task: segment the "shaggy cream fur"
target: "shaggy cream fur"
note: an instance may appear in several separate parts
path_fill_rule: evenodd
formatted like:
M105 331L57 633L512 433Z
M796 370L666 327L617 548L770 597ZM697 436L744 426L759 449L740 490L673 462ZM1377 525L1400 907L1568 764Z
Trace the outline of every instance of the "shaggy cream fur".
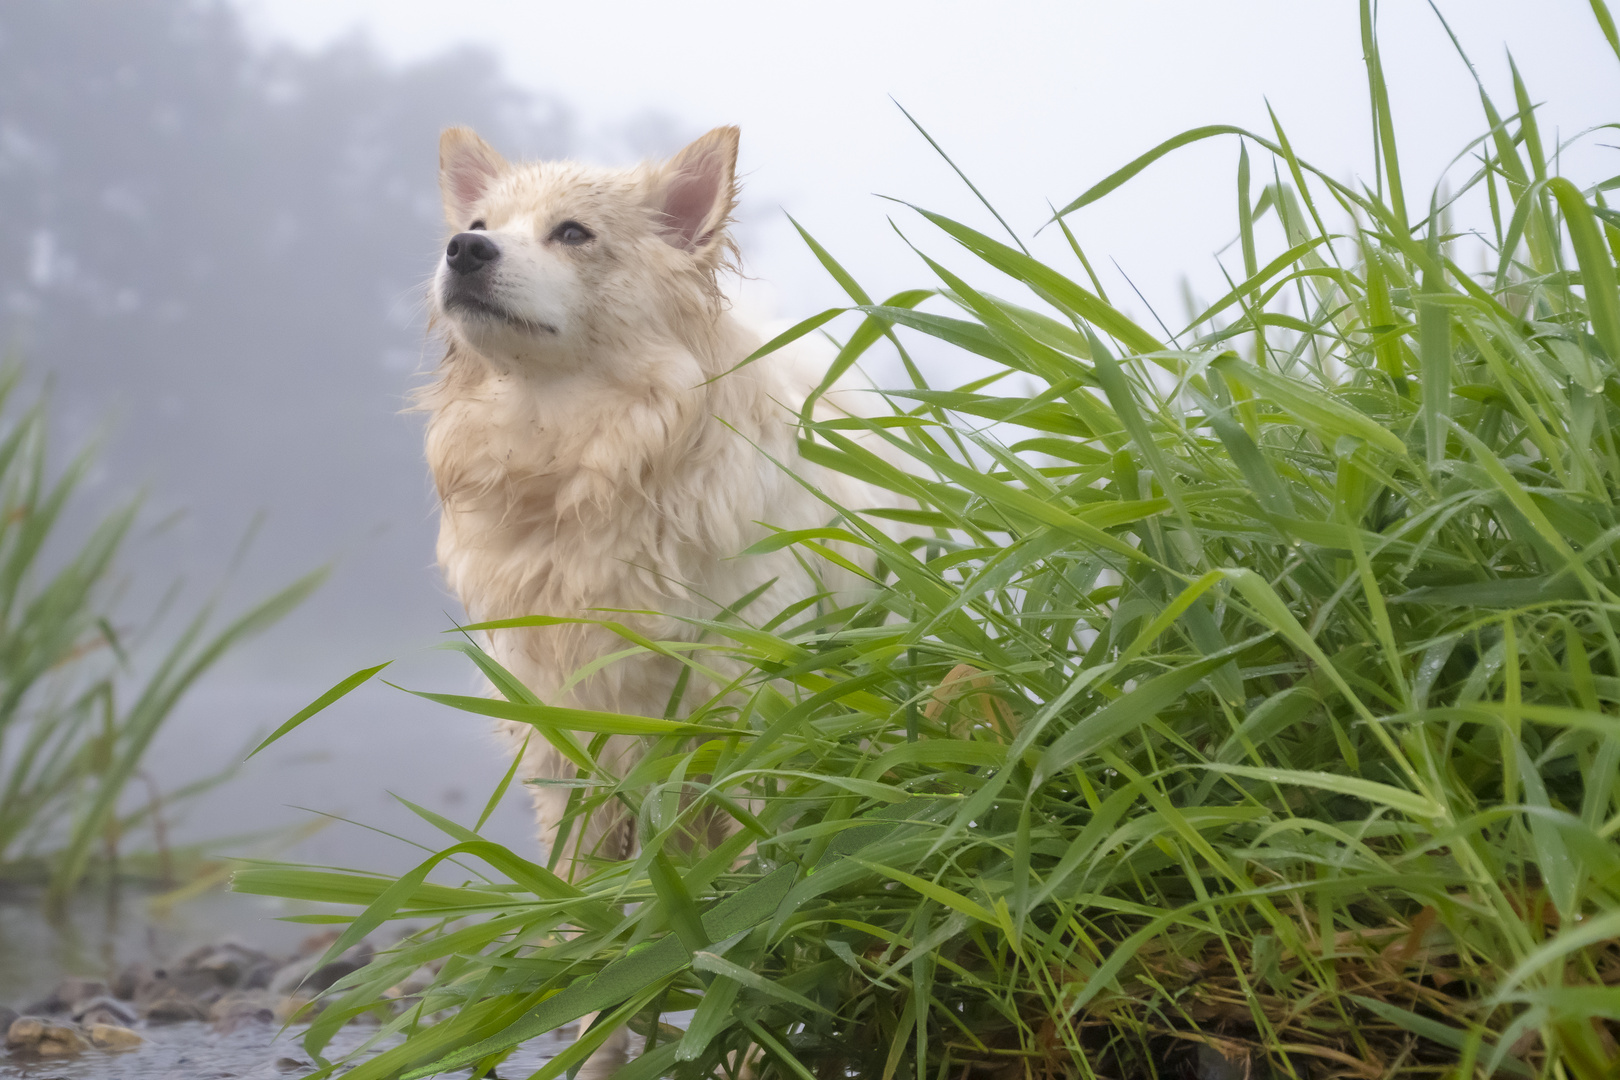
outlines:
M761 522L792 529L825 524L834 512L770 459L807 476L843 506L869 507L876 496L859 482L812 467L798 457L794 417L823 373L803 355L787 350L733 371L763 341L731 315L715 280L734 252L727 230L735 200L736 127L710 131L667 162L610 170L568 162L508 163L469 129L449 129L441 139L441 185L451 238L432 285L436 326L448 344L437 378L420 397L429 414L427 453L442 504L438 557L446 578L476 622L529 615L616 619L652 639L692 640L694 633L679 617L710 616L769 580L775 582L744 615L774 612L817 588L790 550L738 560L734 556L767 533ZM654 716L663 715L679 669L666 659L644 654L615 660L569 687L574 672L626 647L624 639L598 625L576 624L492 632L490 652L548 704ZM628 821L602 813L565 845L562 873L581 852L623 858L635 842ZM568 788L531 785L542 842L554 845ZM532 738L521 769L527 777L567 777L573 767L543 739ZM616 771L628 767L639 747L633 738L614 737L603 759ZM847 392L825 406L858 411ZM530 730L509 724L513 739Z

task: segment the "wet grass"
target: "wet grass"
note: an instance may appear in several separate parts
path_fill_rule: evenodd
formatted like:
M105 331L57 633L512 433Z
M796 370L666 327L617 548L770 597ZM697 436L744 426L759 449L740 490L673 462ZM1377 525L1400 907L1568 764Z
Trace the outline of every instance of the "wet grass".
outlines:
M1500 106L1481 91L1483 134L1464 148L1454 198L1483 193L1489 219L1447 227L1444 200L1406 201L1370 14L1362 5L1377 168L1365 187L1335 182L1292 154L1286 132L1204 128L1171 139L1074 199L1052 227L1189 143L1220 138L1240 146L1236 222L1242 265L1229 290L1168 341L1110 304L1075 242L1072 264L1054 265L958 222L917 209L930 285L878 302L811 240L852 301L784 337L851 318L838 366L922 334L979 356L993 373L965 387L895 390L892 418L807 423L806 456L888 485L913 505L771 540L827 556L832 542L870 551L885 569L861 608L789 610L767 625L703 624L714 647L746 662L748 676L662 720L551 710L464 643L501 696L445 703L528 721L579 765L575 809L616 801L637 815L641 851L572 882L423 809L453 842L404 878L279 865L243 870L237 889L349 905L334 955L393 918L437 923L334 987L306 1042L311 1052L423 963L443 964L433 987L380 1027L410 1038L346 1074L355 1079L495 1068L515 1044L600 1010L588 1035L534 1076L560 1076L620 1024L648 1033L648 1050L620 1078L727 1076L750 1045L766 1077L1214 1076L1211 1052L1258 1076L1612 1078L1620 1023L1620 370L1619 220L1596 185L1560 176L1523 84ZM651 752L625 776L593 759L609 732L641 733ZM730 815L738 831L712 851L681 842L698 814ZM1018 305L969 284L990 270L1035 299ZM1485 272L1466 270L1453 255L1471 244L1489 249ZM1280 225L1284 249L1263 252L1260 223ZM453 860L458 886L429 883L429 872ZM928 535L899 544L895 521ZM681 1031L658 1018L695 1009Z
M184 799L219 779L205 777L178 791L163 792L142 768L149 746L186 691L230 648L279 619L318 585L321 573L300 580L220 629L210 629L211 608L202 609L175 633L166 633L159 622L167 605L132 625L122 613L119 557L138 516L137 501L116 509L76 541L62 523L93 460L93 447L83 451L63 468L52 470L45 400L19 402L22 366L9 362L0 369L0 875L10 881L43 880L57 901L82 880L94 861L107 873L139 864L162 879L172 877L174 859L162 830L164 804ZM149 858L129 862L131 836Z

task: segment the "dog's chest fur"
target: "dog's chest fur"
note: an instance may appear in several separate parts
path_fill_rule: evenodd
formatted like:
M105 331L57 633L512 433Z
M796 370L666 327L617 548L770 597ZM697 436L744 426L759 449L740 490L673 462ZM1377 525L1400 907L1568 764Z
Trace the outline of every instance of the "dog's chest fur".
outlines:
M779 579L760 609L782 604L809 589L790 558L733 559L764 532L759 520L790 528L812 524L825 510L765 456L790 464L796 458L789 409L802 394L762 364L707 383L698 360L678 347L650 348L633 364L600 365L616 373L610 379L587 366L543 377L499 370L480 356L451 354L439 385L430 391L427 451L442 502L438 556L448 582L476 621L543 615L619 621L654 639L690 639L696 634L679 616L707 616L774 576ZM576 624L492 634L494 655L547 701L578 667L629 645L600 625ZM650 656L609 665L566 695L573 705L617 711L662 711L674 665ZM741 343L726 351L748 353Z

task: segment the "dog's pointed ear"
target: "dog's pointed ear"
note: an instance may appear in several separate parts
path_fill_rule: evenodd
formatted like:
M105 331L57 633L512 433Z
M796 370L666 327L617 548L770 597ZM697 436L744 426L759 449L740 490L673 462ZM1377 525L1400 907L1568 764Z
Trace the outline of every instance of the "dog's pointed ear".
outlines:
M463 230L469 224L472 206L481 198L494 178L509 167L504 158L468 127L449 127L442 132L440 142L440 183L446 219L452 229Z
M690 252L710 265L718 261L731 242L724 232L730 221L736 195L735 171L740 133L736 126L724 126L710 131L677 153L662 169L656 196L664 237L671 245Z

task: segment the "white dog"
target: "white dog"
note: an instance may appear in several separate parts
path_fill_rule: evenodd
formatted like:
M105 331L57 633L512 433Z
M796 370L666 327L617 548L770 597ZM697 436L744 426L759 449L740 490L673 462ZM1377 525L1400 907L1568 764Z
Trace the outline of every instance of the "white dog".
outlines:
M473 621L540 615L617 620L653 640L693 640L697 634L680 617L708 617L774 579L744 615L776 612L819 588L791 551L734 559L772 526L794 530L828 523L836 513L771 459L807 477L842 506L870 507L876 495L862 483L811 467L798 457L795 415L822 374L789 349L733 371L763 340L732 317L715 279L736 252L727 230L734 204L738 129L715 128L666 162L610 170L566 162L509 163L469 129L449 128L440 143L441 187L451 233L432 288L435 322L448 344L436 381L422 393L428 412L427 453L442 504L437 558ZM492 654L549 705L663 716L679 671L674 661L645 653L615 660L567 687L580 668L629 647L625 639L598 625L575 624L492 632ZM633 826L621 815L601 813L567 840L559 870L577 878L581 854L621 859L633 851ZM551 850L568 796L564 786L530 785L542 840ZM538 736L530 740L522 772L533 779L571 777L574 767ZM615 735L601 760L620 773L633 762L638 740Z

